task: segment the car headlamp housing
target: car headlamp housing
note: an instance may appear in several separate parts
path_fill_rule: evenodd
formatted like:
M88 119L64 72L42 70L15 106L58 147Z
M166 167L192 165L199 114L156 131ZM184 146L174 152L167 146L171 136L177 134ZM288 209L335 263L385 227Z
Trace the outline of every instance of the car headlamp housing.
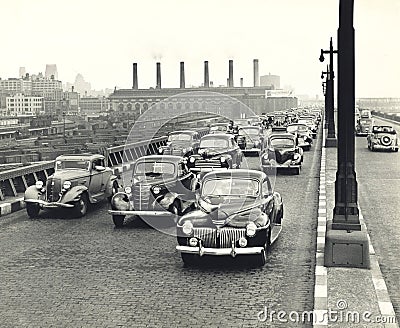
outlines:
M41 180L38 181L35 183L35 187L39 190L41 190L42 189L44 184L43 181L39 181Z
M189 236L190 235L193 233L193 225L191 221L185 221L182 227L182 229L183 233Z
M154 186L153 189L153 193L157 195L158 194L160 193L161 189L159 186Z
M67 182L66 180L63 184L63 189L67 190L71 188L71 182L67 180Z
M301 155L297 153L295 153L293 157L294 160L299 160L301 157Z
M158 153L161 154L163 154L164 150L162 147L159 147L158 149Z
M129 187L125 187L124 189L125 193L130 194L131 194L132 190L132 188L128 186Z
M194 163L195 162L195 158L194 157L190 157L189 161L190 163Z
M225 162L226 160L227 159L223 156L221 156L220 159L221 163Z
M246 227L246 234L248 237L252 237L255 236L255 235L257 231L257 227L255 223L254 222L250 222Z

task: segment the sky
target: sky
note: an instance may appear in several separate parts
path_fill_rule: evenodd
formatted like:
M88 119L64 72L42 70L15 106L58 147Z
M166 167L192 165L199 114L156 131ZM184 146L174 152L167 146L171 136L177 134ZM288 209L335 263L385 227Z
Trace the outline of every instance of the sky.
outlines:
M228 74L228 60L233 59L234 85L240 86L240 78L244 78L244 86L253 86L253 59L258 59L260 75L272 74L281 76L281 87L290 85L297 94L322 95L321 71L325 70L328 59L327 55L324 63L319 62L320 48L328 49L331 36L336 50L339 8L339 0L142 0L67 0L3 0L0 4L1 49L0 74L1 79L18 77L19 67L25 67L30 74L44 73L46 64L57 64L59 81L74 82L78 72L97 90L108 88L132 88L132 63L137 62L139 88L155 87L156 81L156 62L161 62L162 87L179 87L179 63L184 60L186 86L199 86L203 81L204 60L208 60L210 77L215 86L225 85ZM400 97L400 89L397 82L400 75L400 0L355 0L354 13L356 68L356 97ZM333 62L337 69L337 55Z

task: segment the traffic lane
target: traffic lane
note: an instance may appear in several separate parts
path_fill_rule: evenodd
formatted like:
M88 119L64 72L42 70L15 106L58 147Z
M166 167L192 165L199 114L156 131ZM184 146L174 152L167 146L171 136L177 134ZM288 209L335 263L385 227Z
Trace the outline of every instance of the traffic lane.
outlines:
M399 191L400 175L400 154L396 152L376 151L372 152L367 149L367 144L366 137L356 137L356 169L359 193L359 205L365 220L372 243L378 258L379 262L397 318L398 323L400 320L400 264L399 260L400 242L400 223L399 219L400 207L400 195ZM397 131L400 132L400 125L375 118L375 124L390 125L394 126Z
M315 222L317 207L317 176L319 159L314 150L306 153L304 168L299 176L277 176L276 190L282 193L285 203L285 214L283 232L269 254L267 264L262 268L249 268L246 258L209 264L203 262L201 266L185 268L175 247L176 239L150 228L138 220L130 220L124 229L115 229L105 204L92 208L86 217L81 219L63 219L52 214L36 220L27 219L25 210L12 214L9 222L1 227L0 246L4 251L1 260L0 272L4 282L1 287L0 318L5 325L16 326L26 323L35 326L63 325L110 326L120 325L140 327L145 326L182 325L196 327L205 326L276 326L289 327L288 323L270 322L259 322L257 316L266 306L269 311L312 311L315 243ZM254 169L259 166L258 158L248 158Z

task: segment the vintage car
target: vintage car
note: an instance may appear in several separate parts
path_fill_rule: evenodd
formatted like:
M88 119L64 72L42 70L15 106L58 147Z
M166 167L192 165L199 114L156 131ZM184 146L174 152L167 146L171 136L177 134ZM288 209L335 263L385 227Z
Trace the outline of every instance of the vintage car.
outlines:
M313 119L315 118L310 117L300 116L297 123L302 124L304 124L308 126L311 132L311 135L313 139L315 139L317 135L318 126L316 122L317 121Z
M371 130L373 123L373 119L370 111L368 110L362 110L360 113L359 123L356 127L356 135L359 136L367 136L368 134Z
M147 216L170 218L174 219L190 210L194 203L195 197L194 193L198 185L198 181L195 175L190 171L186 165L186 159L180 156L164 155L150 155L139 158L134 164L131 185L125 187L123 192L119 192L114 195L111 200L111 210L109 210L115 226L119 227L123 226L125 217L130 216L138 216L143 218Z
M233 125L230 123L214 123L210 125L209 132L210 134L221 133L233 133Z
M234 128L237 129L242 126L246 126L251 125L251 121L247 118L237 118L239 119L234 119L233 124Z
M196 153L199 145L200 137L198 131L187 130L177 131L168 133L168 138L166 146L161 146L158 150L159 155L168 155L183 156L187 157Z
M368 149L372 151L379 149L385 150L389 150L393 151L398 152L399 147L398 145L399 143L396 130L391 126L373 126L371 131L367 137Z
M177 238L178 244L176 248L180 253L185 264L191 264L204 255L226 256L251 255L256 265L264 265L270 245L276 240L281 230L283 215L283 203L280 194L272 190L270 181L266 174L257 170L250 170L240 169L238 170L217 171L208 173L203 177L196 203L196 209L180 218L177 224Z
M309 127L307 125L299 123L293 123L288 125L286 129L287 131L288 132L293 134L297 136L298 144L299 147L306 151L310 150L312 145L313 141Z
M292 171L296 174L300 174L301 167L303 160L303 150L297 144L297 137L290 133L274 133L269 136L269 147L265 151L260 157L262 170L267 174L271 172L271 170L284 169L288 169Z
M238 129L237 143L244 154L249 153L255 153L259 154L263 151L265 144L263 129L258 126L243 126Z
M230 134L223 134L210 134L206 135L201 138L198 153L189 157L187 165L192 172L205 172L217 169L239 168L241 164L243 155L237 143L236 143L234 135Z
M118 190L119 186L117 180L117 176L113 172L111 168L106 167L105 162L105 157L101 155L87 154L77 154L75 155L63 155L56 158L55 163L55 172L45 181L37 181L36 184L27 188L24 195L24 199L28 216L31 218L37 217L41 209L47 209L62 208L71 209L74 215L78 217L82 217L86 214L89 203L97 203L104 199L112 197Z

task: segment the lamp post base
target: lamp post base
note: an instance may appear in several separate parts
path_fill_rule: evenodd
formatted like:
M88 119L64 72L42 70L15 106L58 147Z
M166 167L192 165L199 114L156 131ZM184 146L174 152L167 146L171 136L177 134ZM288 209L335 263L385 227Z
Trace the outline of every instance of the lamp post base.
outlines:
M330 220L327 225L327 230L325 240L324 265L327 267L340 267L363 268L370 269L369 244L367 232L364 227L360 231L338 230L332 229L332 223Z
M325 140L325 146L326 148L330 148L337 147L337 138L335 137L327 137Z

